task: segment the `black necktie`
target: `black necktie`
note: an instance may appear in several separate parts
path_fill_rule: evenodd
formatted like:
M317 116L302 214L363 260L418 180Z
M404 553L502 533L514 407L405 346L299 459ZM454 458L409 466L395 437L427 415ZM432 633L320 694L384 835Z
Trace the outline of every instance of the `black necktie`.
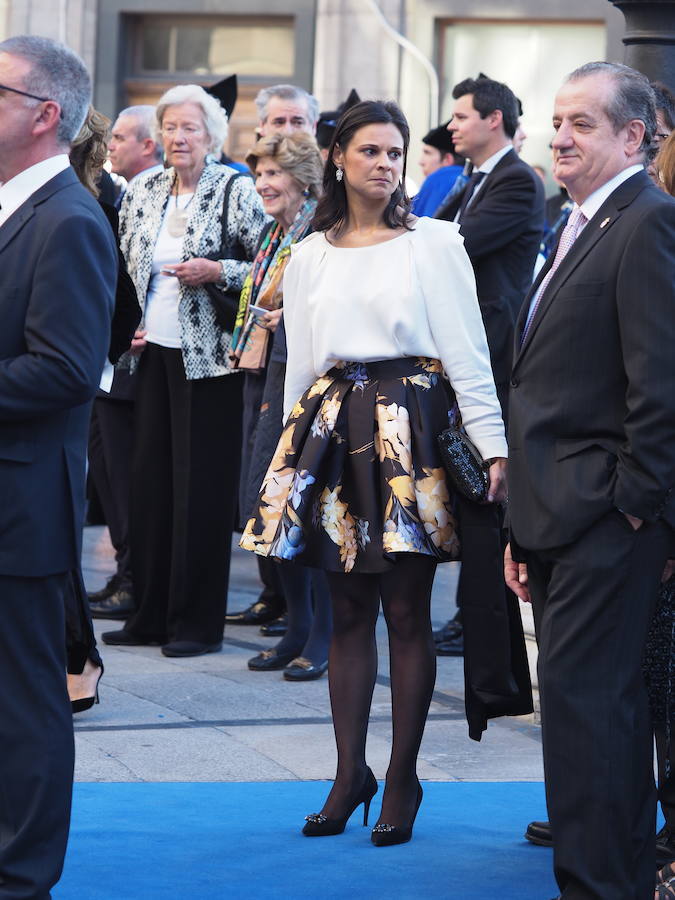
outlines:
M472 173L466 185L460 206L459 213L457 217L457 221L460 221L473 195L474 190L483 179L486 173L478 170Z

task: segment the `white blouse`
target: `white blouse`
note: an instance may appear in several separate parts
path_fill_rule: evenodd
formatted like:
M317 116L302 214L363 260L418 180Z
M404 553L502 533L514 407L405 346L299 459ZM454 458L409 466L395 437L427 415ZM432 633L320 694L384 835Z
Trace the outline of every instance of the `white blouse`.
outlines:
M473 270L455 223L420 217L412 230L380 244L359 248L332 247L323 233L314 233L292 247L292 257L283 277L284 317L288 348L284 403L285 420L300 396L338 361L370 361L420 356L440 359L456 395L464 427L484 458L507 457L506 439L491 368L486 336L478 303Z

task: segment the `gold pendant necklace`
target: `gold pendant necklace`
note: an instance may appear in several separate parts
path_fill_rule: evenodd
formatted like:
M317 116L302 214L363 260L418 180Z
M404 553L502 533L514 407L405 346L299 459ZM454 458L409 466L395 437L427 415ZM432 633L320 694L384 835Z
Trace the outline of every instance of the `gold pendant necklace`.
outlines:
M188 214L187 210L194 196L194 192L189 198L185 206L181 209L178 205L178 201L177 180L173 183L176 185L175 204L173 211L170 212L167 218L167 230L170 236L174 238L179 238L184 236L188 220Z

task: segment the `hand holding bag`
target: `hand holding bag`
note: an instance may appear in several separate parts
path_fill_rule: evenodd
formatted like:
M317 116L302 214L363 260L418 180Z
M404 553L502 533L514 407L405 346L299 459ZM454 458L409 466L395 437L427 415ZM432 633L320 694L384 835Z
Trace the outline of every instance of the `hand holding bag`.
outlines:
M459 493L464 497L478 503L485 503L488 497L490 461L484 461L476 447L471 441L461 426L452 426L440 433L437 438L442 462L451 485Z

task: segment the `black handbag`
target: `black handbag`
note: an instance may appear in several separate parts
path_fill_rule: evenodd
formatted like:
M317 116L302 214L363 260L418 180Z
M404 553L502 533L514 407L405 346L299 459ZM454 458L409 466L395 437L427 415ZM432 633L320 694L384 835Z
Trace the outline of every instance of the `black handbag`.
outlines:
M218 324L224 331L232 333L234 327L240 299L241 289L229 289L214 282L207 282L202 285L206 290ZM248 261L248 255L244 247L236 240L233 246L228 243L227 233L229 203L232 186L236 179L240 177L249 177L242 173L238 173L229 179L224 192L221 222L222 228L221 250L204 258L216 260L231 259L241 261Z
M449 480L453 488L464 497L475 502L482 503L487 501L489 484L489 471L490 463L483 460L479 452L461 427L451 426L439 434L437 438L442 462Z

